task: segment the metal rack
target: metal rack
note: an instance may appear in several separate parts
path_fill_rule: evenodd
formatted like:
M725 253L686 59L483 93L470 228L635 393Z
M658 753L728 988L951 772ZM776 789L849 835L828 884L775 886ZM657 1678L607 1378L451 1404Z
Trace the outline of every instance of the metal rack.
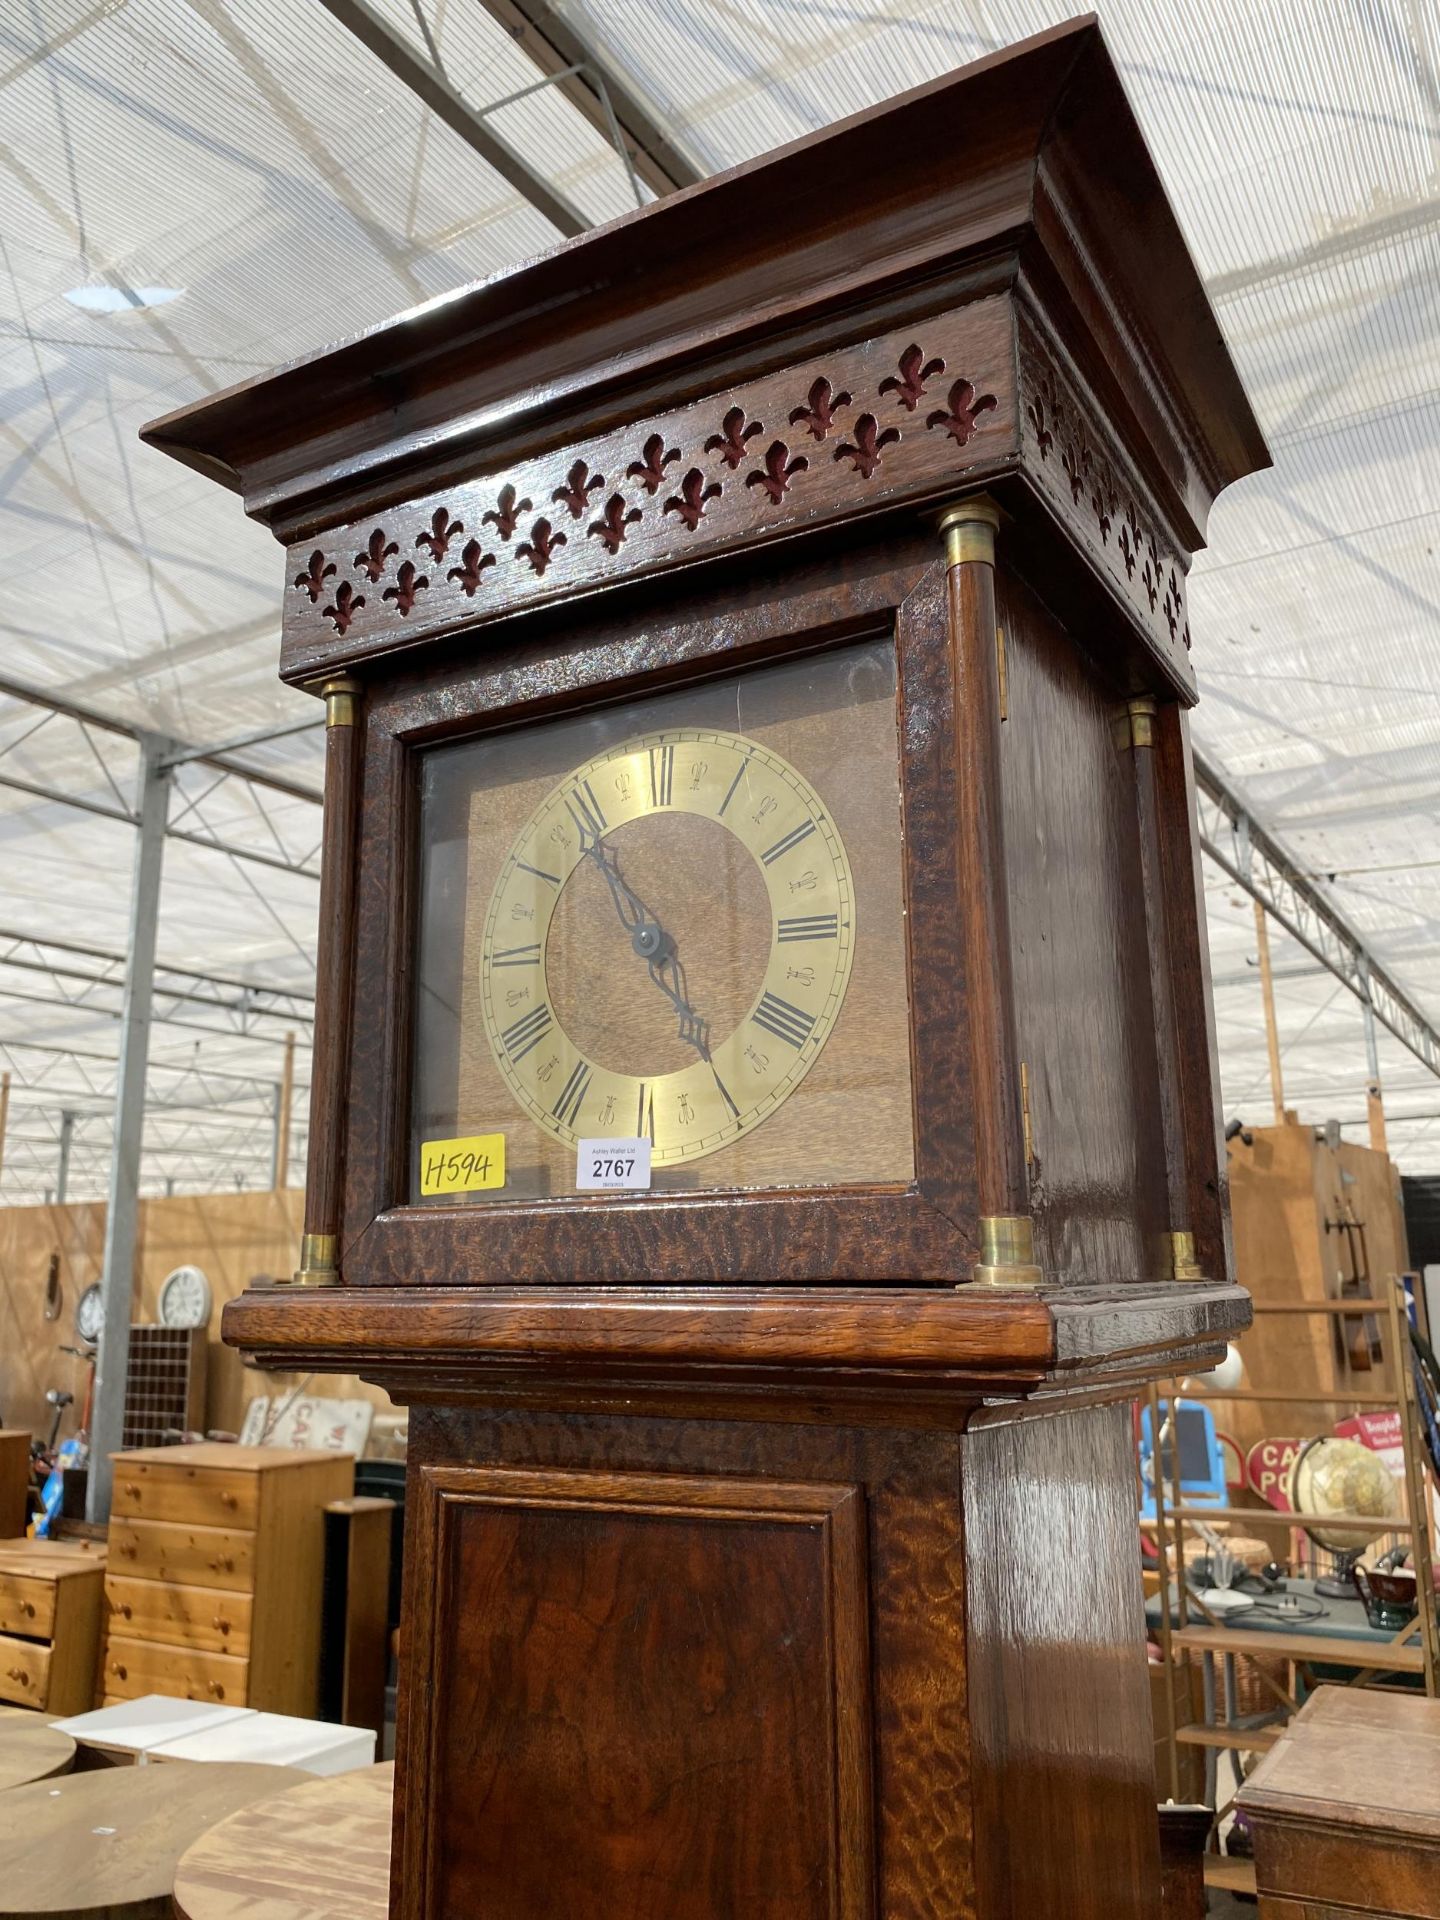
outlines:
M1181 1745L1201 1746L1211 1751L1263 1751L1279 1737L1279 1727L1238 1725L1232 1662L1250 1660L1279 1712L1296 1712L1293 1670L1319 1664L1355 1669L1350 1685L1394 1683L1398 1675L1420 1674L1427 1696L1440 1693L1440 1645L1437 1634L1429 1489L1410 1348L1404 1284L1393 1278L1380 1284L1383 1298L1362 1301L1255 1304L1254 1312L1384 1317L1395 1385L1394 1392L1269 1392L1261 1390L1191 1388L1181 1395L1179 1381L1171 1381L1168 1397L1152 1384L1149 1398L1154 1467L1155 1518L1142 1524L1154 1532L1160 1575L1160 1642L1165 1679L1166 1744L1172 1797L1180 1795L1179 1756ZM1411 1536L1417 1591L1417 1617L1387 1643L1349 1641L1301 1632L1271 1631L1249 1632L1227 1625L1185 1588L1183 1546L1185 1528L1196 1521L1237 1520L1261 1533L1292 1531L1301 1516L1262 1509L1186 1505L1181 1495L1178 1435L1170 1450L1171 1485L1167 1496L1160 1441L1162 1396L1171 1400L1326 1404L1348 1408L1396 1408L1400 1414L1407 1515L1324 1520L1327 1531ZM1177 1719L1174 1678L1198 1653L1204 1661L1206 1722L1182 1726ZM1207 1855L1207 1885L1253 1887L1253 1871L1244 1860ZM1280 1658L1291 1662L1292 1684L1283 1687L1259 1662ZM1215 1720L1215 1654L1224 1660L1224 1717ZM1217 1827L1229 1804L1216 1810Z

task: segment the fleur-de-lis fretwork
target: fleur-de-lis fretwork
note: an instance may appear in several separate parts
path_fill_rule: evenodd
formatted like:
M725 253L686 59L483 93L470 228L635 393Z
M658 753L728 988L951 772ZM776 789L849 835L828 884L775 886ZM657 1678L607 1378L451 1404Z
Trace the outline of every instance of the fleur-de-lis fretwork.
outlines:
M481 584L483 570L496 564L495 554L483 551L478 540L471 538L462 550L460 566L450 569L446 577L460 585L467 597L473 597Z
M385 591L382 597L386 602L394 602L401 617L408 616L419 593L429 588L428 576L418 574L414 563L408 560L401 563L397 573L396 584Z
M1175 639L1180 622L1181 607L1180 590L1176 574L1173 567L1169 574L1163 605L1163 610L1169 629L1172 641Z
M1062 464L1072 496L1072 503L1078 506L1085 484L1085 477L1090 461L1089 448L1067 443L1062 452Z
M388 559L400 551L394 541L387 542L384 528L376 528L371 534L365 549L354 556L354 566L365 573L372 583L378 581L385 572Z
M927 361L919 344L912 344L901 354L898 366L898 376L889 376L880 383L879 391L882 395L893 391L902 407L913 412L925 393L927 382L945 372L945 360L938 358Z
M1127 579L1132 579L1138 555L1135 541L1132 535L1128 515L1126 522L1122 527L1117 540L1117 546L1125 566Z
M685 473L678 495L668 498L664 506L664 513L675 512L688 530L695 530L704 514L706 503L711 499L720 497L722 490L719 483L713 482L706 486L701 470L693 468Z
M306 570L296 576L293 583L296 588L303 588L307 590L311 604L315 604L325 591L324 582L337 571L333 563L326 563L323 551L317 549L310 555Z
M792 410L788 418L791 425L804 425L811 437L822 442L831 430L837 410L851 405L851 394L847 391L834 392L830 380L821 376L812 383L805 404Z
M438 563L445 557L451 540L465 531L463 521L450 519L448 509L443 506L436 508L431 518L430 529L419 534L414 543L417 548L424 547L428 549L433 560Z
M602 475L592 475L585 460L576 460L569 469L564 487L558 488L552 494L552 501L566 505L573 518L579 519L587 509L589 502L589 494L603 489L605 483Z
M662 434L654 433L645 440L640 460L630 463L626 470L627 476L641 481L649 494L654 495L664 482L666 467L679 462L680 456L678 448L666 449Z
M522 515L531 510L533 503L529 498L517 499L514 485L506 484L499 492L496 509L486 512L482 517L482 524L493 524L500 538L507 541L513 537Z
M355 616L366 604L364 596L356 594L350 582L342 581L336 589L333 604L322 608L322 617L333 620L339 634L344 635Z
M517 557L527 561L537 576L543 574L550 563L554 550L567 543L567 535L553 529L549 520L542 516L533 523L528 541L516 547Z
M1184 647L1187 652L1191 650L1191 638L1189 626L1187 621L1184 626L1182 634L1182 642Z
M589 523L586 532L604 541L608 553L617 553L624 544L627 528L643 517L637 506L627 511L623 493L612 493L605 503L605 513Z
M1140 574L1140 585L1144 590L1144 597L1150 601L1150 612L1156 611L1156 602L1160 597L1160 554L1156 549L1156 536L1147 533L1143 540L1146 547L1146 560Z
M761 486L773 503L778 503L788 490L791 481L796 474L808 468L808 459L802 455L791 456L785 443L777 440L771 444L765 455L763 468L752 471L747 477L746 486Z
M1047 459L1054 442L1054 434L1047 422L1047 411L1044 399L1037 395L1027 405L1027 416L1035 430L1039 454L1042 461Z
M951 386L948 397L948 407L928 414L926 421L927 430L942 428L958 446L966 445L976 430L978 418L981 414L996 409L998 404L995 394L977 394L970 380L960 379Z
M855 442L843 442L837 447L834 457L837 461L848 460L864 479L869 479L882 462L882 453L885 446L899 442L901 435L897 428L890 427L880 430L874 416L864 412L854 424Z
M619 492L611 495L600 518L589 525L586 533L600 538L610 553L616 553L625 540L627 527L642 520L642 512L637 506L627 509L624 497Z
M764 432L760 421L747 421L743 407L733 406L724 415L720 431L709 436L702 445L705 452L718 452L731 471L739 467L746 456L746 442Z
M1115 510L1115 496L1109 473L1102 467L1097 469L1094 488L1091 495L1090 505L1095 515L1103 546L1107 544Z

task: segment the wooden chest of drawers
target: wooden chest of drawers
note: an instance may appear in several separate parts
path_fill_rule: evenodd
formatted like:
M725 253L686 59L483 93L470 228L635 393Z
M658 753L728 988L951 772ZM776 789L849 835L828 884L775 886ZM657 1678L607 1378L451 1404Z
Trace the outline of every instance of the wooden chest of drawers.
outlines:
M83 1546L22 1539L0 1542L0 1703L25 1706L57 1716L88 1711L94 1705L105 1568L105 1553Z
M353 1461L346 1455L205 1444L124 1452L116 1456L105 1598L109 1625L103 1678L105 1703L154 1693L312 1717L316 1707L325 1503L353 1492Z

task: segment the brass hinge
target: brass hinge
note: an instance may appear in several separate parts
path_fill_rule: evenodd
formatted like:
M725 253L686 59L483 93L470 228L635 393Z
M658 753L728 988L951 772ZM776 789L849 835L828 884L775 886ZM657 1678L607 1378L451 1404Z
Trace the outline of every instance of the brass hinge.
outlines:
M1024 1150L1027 1164L1033 1164L1035 1158L1030 1104L1028 1064L1021 1061L1019 1072L1020 1076L1021 1110Z
M999 717L1002 723L1008 719L1008 680L1006 646L1003 627L997 625L996 632L997 666Z

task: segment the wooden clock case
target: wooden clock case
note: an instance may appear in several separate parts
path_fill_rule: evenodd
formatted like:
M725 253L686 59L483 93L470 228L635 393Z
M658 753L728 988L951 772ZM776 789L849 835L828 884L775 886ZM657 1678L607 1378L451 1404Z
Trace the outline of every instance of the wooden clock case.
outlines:
M1267 454L1096 25L1084 19L661 203L326 353L156 423L147 439L235 489L287 547L282 674L327 698L327 805L303 1285L252 1292L226 1310L226 1337L287 1368L359 1371L412 1407L394 1913L484 1913L488 1920L910 1920L910 1916L1154 1915L1160 1888L1128 1401L1146 1380L1211 1364L1249 1313L1230 1271L1185 707L1194 701L1184 577L1214 495ZM436 1209L407 1204L418 756L435 743L887 633L898 661L916 1171L906 1188L601 1197Z

